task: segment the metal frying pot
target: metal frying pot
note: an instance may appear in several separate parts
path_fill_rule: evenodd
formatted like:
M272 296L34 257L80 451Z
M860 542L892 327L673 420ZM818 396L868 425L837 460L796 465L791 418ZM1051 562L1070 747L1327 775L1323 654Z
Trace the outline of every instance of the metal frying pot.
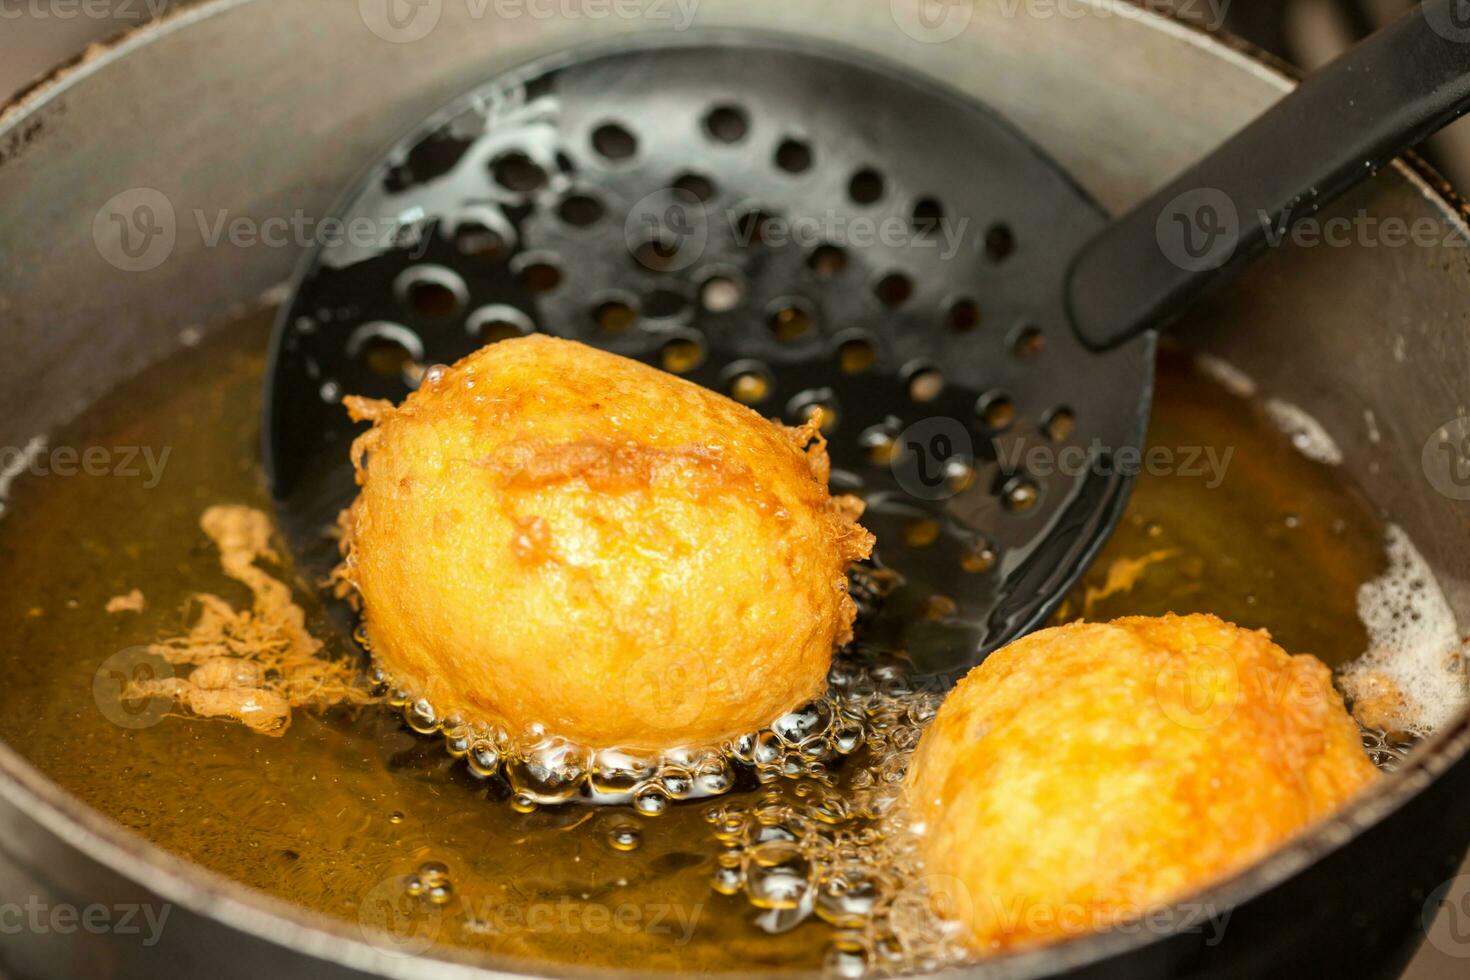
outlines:
M1009 117L1108 208L1124 208L1238 129L1291 85L1280 70L1180 24L1114 0L1031 5L996 0L927 6L908 0L661 0L609 5L366 0L216 0L190 7L90 56L0 113L0 445L18 445L66 420L93 398L285 281L299 257L295 248L209 246L189 217L196 208L254 218L325 214L357 168L413 122L477 81L551 51L617 34L717 27L773 30L850 45L967 91ZM1187 341L1227 359L1316 417L1342 450L1344 468L1421 546L1462 621L1470 621L1470 533L1461 504L1435 491L1420 465L1424 443L1444 424L1465 414L1470 298L1470 229L1433 177L1400 164L1335 206L1332 213L1433 223L1442 233L1409 247L1283 248L1207 309ZM1470 843L1470 717L1460 716L1366 798L1258 866L1215 888L1203 901L1235 908L1221 943L1208 933L1098 935L974 968L975 975L1116 977L1317 975L1392 976L1421 939L1425 900L1452 875ZM152 948L127 935L28 933L0 936L0 970L23 976L506 976L508 964L430 961L383 953L347 924L321 919L185 864L70 799L25 762L22 747L0 746L0 894L70 904L169 903L169 926ZM121 271L94 247L93 222L109 200L143 189L161 192L180 217L169 261L138 271ZM0 661L25 654L0 642Z

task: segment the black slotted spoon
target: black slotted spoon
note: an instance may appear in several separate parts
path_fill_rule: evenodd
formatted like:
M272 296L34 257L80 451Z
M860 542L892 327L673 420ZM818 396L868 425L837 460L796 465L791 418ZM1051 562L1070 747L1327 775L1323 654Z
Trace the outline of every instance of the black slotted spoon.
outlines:
M287 534L307 570L326 572L337 557L323 531L355 494L347 450L354 431L338 401L345 393L402 400L432 364L453 362L487 343L539 330L656 364L795 424L820 407L831 439L835 490L861 493L879 543L875 561L897 585L871 627L910 653L923 673L952 677L1048 616L1118 522L1133 476L1121 460L1140 450L1151 404L1156 331L1198 291L1262 246L1272 225L1306 215L1461 112L1470 93L1470 21L1462 29L1455 0L1433 0L1322 71L1189 172L1113 223L1059 167L986 108L951 91L841 49L748 34L685 36L564 53L501 76L438 113L372 168L340 214L345 238L313 254L276 329L267 397L266 464Z

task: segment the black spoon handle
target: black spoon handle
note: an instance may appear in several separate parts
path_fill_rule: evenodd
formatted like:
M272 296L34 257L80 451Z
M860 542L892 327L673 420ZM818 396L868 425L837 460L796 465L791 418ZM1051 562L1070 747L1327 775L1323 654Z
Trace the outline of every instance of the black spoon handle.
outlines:
M1115 221L1084 247L1072 266L1067 289L1073 325L1089 347L1106 348L1165 323L1226 268L1262 249L1279 234L1470 108L1470 0L1429 0L1310 77L1210 155Z

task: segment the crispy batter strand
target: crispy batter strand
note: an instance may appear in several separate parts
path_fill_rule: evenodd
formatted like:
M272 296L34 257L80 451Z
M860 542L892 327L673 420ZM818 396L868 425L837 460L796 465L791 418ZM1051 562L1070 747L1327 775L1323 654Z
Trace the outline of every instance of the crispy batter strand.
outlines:
M293 707L320 710L339 705L360 705L374 700L351 663L321 657L322 644L306 628L304 611L295 602L288 586L259 567L260 560L279 561L270 543L273 529L265 513L245 506L215 506L203 513L200 526L219 548L222 571L251 590L252 607L241 611L219 596L202 592L191 597L187 605L197 616L186 634L151 645L150 650L184 672L172 677L135 681L123 691L124 700L166 696L187 716L232 719L263 735L280 736L290 727Z

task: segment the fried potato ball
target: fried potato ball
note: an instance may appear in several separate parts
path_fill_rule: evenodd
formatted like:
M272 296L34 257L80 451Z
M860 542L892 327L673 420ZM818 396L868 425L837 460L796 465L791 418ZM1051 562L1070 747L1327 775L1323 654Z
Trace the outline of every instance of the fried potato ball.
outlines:
M1312 656L1289 656L1263 631L1247 631L1209 615L1122 618L1110 624L1079 623L1036 632L991 655L949 694L911 762L906 789L930 875L944 876L948 916L967 928L970 945L981 953L1050 941L1142 917L1246 866L1335 809L1377 776L1326 667Z
M373 655L399 686L431 703L442 716L565 737L587 747L650 750L706 744L761 728L824 692L833 649L849 640L856 608L847 593L846 568L871 552L872 537L856 523L861 503L829 495L826 445L815 427L785 428L716 393L634 361L567 341L537 336L494 344L447 369L434 370L401 407L353 399L348 408L377 424L354 448L361 494L345 517L345 577L359 592Z

